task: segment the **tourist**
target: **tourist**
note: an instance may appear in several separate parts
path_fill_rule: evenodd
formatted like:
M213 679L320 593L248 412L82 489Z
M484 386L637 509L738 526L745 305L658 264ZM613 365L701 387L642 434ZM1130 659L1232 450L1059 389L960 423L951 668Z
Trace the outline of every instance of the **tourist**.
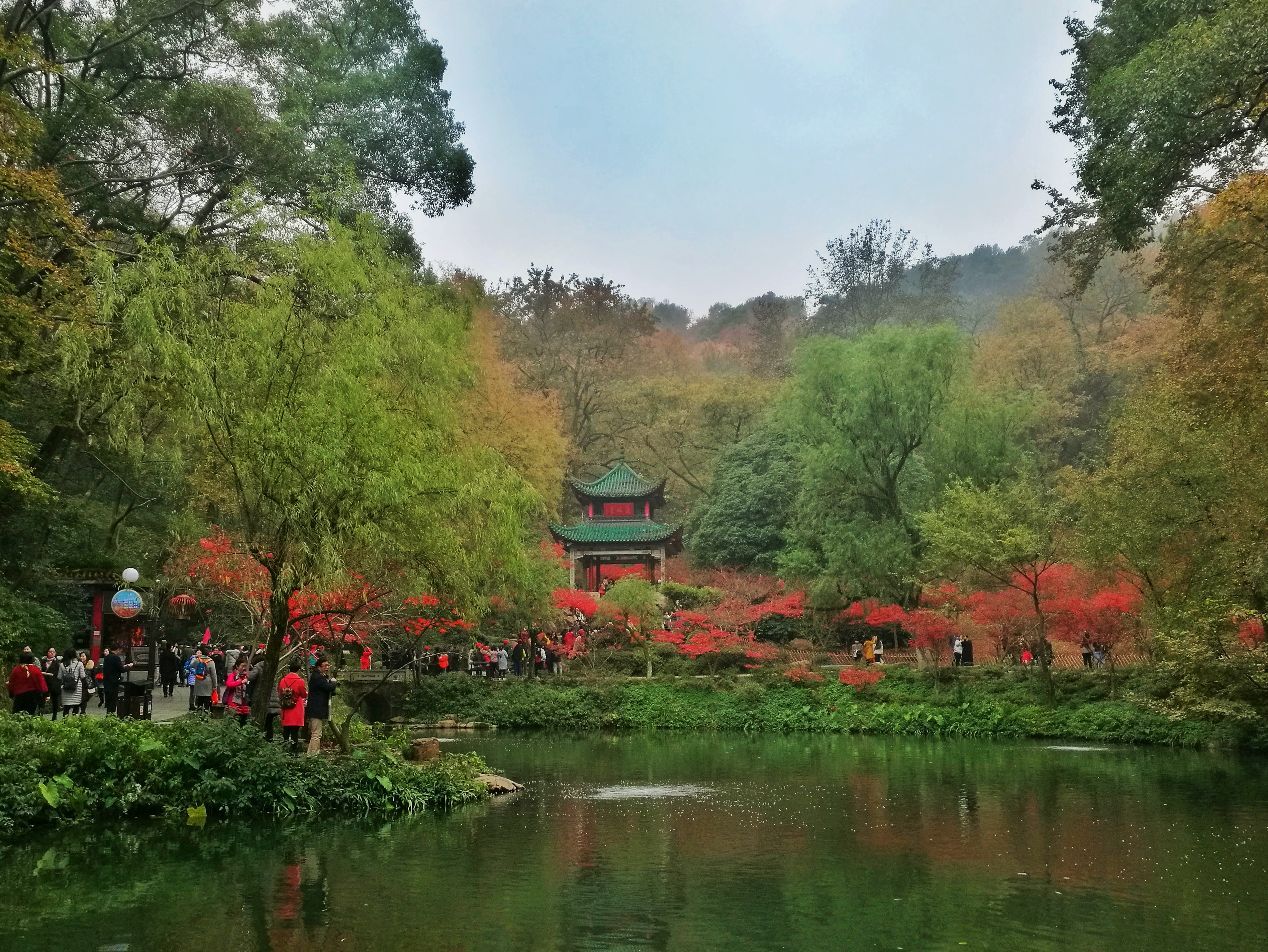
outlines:
M174 696L175 689L180 662L173 649L165 646L159 656L158 663L159 674L162 693L162 697L167 698Z
M121 653L108 650L102 660L102 673L103 703L107 715L116 715L117 711L119 694L124 674L133 667L132 663L125 662Z
M875 639L874 652L875 664L884 664L884 652L885 648L883 640L883 637L878 634Z
M85 716L90 698L97 694L96 671L96 664L83 650L78 653L78 660L83 664L85 671L85 682L79 710L80 716Z
M1023 647L1020 656L1020 661L1023 666L1030 666L1033 662L1033 654L1029 647Z
M857 663L861 660L863 652L863 646L856 636L850 646L850 653L852 661Z
M207 656L215 668L218 684L223 684L227 675L226 659L223 651L218 647L213 647L208 651Z
M225 652L225 659L228 669L232 670L247 651L245 644L240 644L233 646Z
M218 694L220 683L218 672L214 661L203 653L202 649L198 648L189 666L194 679L191 690L194 709L210 710L213 703L212 699L214 694Z
M309 740L307 754L311 756L319 753L324 726L330 717L330 701L337 688L337 680L330 676L331 666L329 660L322 658L310 676L306 716L309 733Z
M372 653L370 648L367 645L363 650L360 659L360 669L363 671L367 671L371 669L372 663Z
M26 647L20 655L18 664L13 668L7 682L7 690L12 702L12 712L37 716L43 699L48 692L47 684L42 670L30 649Z
M1103 667L1107 658L1108 649L1103 644L1094 644L1092 647L1092 657L1093 665L1098 668Z
M83 713L84 693L86 689L87 673L84 665L73 649L68 648L62 658L59 667L59 677L61 692L60 703L64 717Z
M297 657L291 660L288 673L282 678L278 685L279 708L281 717L283 741L289 748L292 754L298 754L300 729L304 726L305 712L305 702L308 692L307 684L299 673L304 663Z
M1093 649L1089 641L1084 639L1081 645L1081 654L1084 668L1092 668L1092 663Z
M52 721L56 720L61 710L62 701L61 696L62 690L60 676L61 663L55 648L49 647L45 656L40 662L41 669L48 689L48 700Z
M201 648L190 649L186 657L183 667L186 683L189 689L188 710L192 712L195 708L195 693L196 675L194 669L195 663L199 662L201 657Z
M963 641L961 637L957 635L953 641L953 657L952 661L953 665L957 667L962 665L963 659Z
M249 660L239 651L235 666L227 675L225 684L224 701L226 709L237 715L240 725L245 726L250 716L250 698L248 686L250 681Z
M437 661L438 673L442 675L447 672L449 665L449 656L447 652L441 652L438 657Z
M497 669L499 678L504 679L507 675L509 667L509 655L504 645L497 650Z
M863 643L863 653L865 664L871 665L875 659L875 646L876 640L874 635L870 635Z

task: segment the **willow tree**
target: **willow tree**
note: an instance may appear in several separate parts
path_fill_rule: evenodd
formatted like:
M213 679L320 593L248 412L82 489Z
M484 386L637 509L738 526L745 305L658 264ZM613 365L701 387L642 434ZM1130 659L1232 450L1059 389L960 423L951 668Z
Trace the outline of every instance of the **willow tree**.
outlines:
M457 409L470 379L467 301L453 288L422 282L405 263L387 253L377 232L332 229L329 237L265 244L250 259L221 249L148 256L139 266L151 269L144 286L165 289L150 300L162 314L164 359L179 363L184 377L183 409L189 425L188 459L195 506L241 542L268 575L268 634L262 683L271 687L297 592L336 584L350 576L389 580L398 591L433 591L474 612L488 595L540 579L525 530L541 509L540 497L495 452L466 440L457 424Z

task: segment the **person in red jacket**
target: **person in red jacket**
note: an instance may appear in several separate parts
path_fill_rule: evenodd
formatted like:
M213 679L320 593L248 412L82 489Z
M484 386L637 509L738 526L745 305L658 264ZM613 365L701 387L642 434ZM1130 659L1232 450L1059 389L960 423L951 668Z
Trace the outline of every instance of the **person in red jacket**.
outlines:
M298 755L299 750L300 730L305 722L305 705L308 692L305 680L299 673L302 667L302 663L298 657L291 659L288 672L279 682L277 690L280 704L283 742L289 746L292 754Z
M13 705L13 712L36 715L44 697L48 694L48 686L42 670L36 662L32 652L28 649L21 654L18 665L13 668L7 683L7 689Z

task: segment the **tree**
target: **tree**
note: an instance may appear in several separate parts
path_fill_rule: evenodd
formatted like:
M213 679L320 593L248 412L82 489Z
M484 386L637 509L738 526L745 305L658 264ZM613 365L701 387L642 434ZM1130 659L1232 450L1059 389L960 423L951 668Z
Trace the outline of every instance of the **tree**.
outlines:
M127 0L116 5L90 1L68 6L45 0L15 0L8 8L0 41L0 96L41 120L41 132L33 162L58 176L77 213L90 228L108 228L124 235L195 231L204 236L240 233L278 209L313 209L312 197L342 196L318 214L369 209L402 227L390 204L393 190L410 196L424 213L436 214L470 199L473 162L459 141L462 130L448 107L448 93L440 86L446 64L439 46L423 33L414 9L402 0L303 0L267 10L256 0Z
M546 500L552 502L557 499L568 455L559 406L555 395L525 389L519 384L514 367L500 354L497 322L483 303L474 310L471 332L476 378L464 397L460 424L469 442L492 448Z
M965 341L952 327L917 328L880 328L851 340L824 338L808 340L799 351L784 414L792 440L801 446L802 483L787 549L780 563L790 575L815 579L842 598L860 587L868 594L885 594L897 600L908 600L922 543L915 516L930 496L922 454L945 415L964 367Z
M1262 164L1268 139L1268 112L1264 107L1268 84L1268 5L1262 0L1224 0L1203 4L1146 0L1116 0L1102 5L1091 25L1074 18L1066 20L1074 57L1069 79L1055 83L1058 99L1051 127L1074 143L1078 188L1072 197L1050 189L1051 211L1044 228L1060 228L1058 248L1078 262L1076 276L1081 284L1089 280L1107 249L1138 249L1178 200L1216 192L1242 172Z
M639 304L647 307L658 328L678 332L686 331L691 323L692 315L690 309L666 300L657 301L651 298L639 299Z
M845 334L865 331L884 323L936 323L950 319L950 291L955 275L954 264L934 256L930 244L922 244L905 229L894 229L890 221L877 219L851 230L844 238L831 239L822 252L817 253L818 265L810 267L805 299L811 304L809 323L815 331Z
M1046 578L1059 562L1059 535L1066 517L1058 497L1034 475L1024 475L983 489L963 481L946 489L937 507L919 516L926 545L923 562L936 575L962 576L967 572L976 572L1021 595L1033 613L1033 622L1026 639L1041 668L1049 700L1056 698L1049 665L1049 614L1045 609L1042 590Z
M335 227L329 240L302 237L286 245L265 245L254 262L212 249L161 262L168 280L152 282L170 328L165 345L187 379L188 412L203 434L189 449L199 503L211 509L267 574L268 634L262 684L271 684L296 593L327 588L354 573L376 584L390 577L399 589L440 593L465 609L476 611L489 593L537 580L525 531L542 512L540 498L498 457L463 440L454 416L466 378L466 305L454 290L420 284L403 264L387 254L373 229L354 233Z
M631 576L621 579L611 586L599 602L600 613L613 619L627 634L646 669L646 677L651 678L652 672L654 639L653 634L659 627L662 600L654 585L644 579Z
M604 278L556 277L552 268L531 267L525 277L517 277L497 290L492 300L505 321L503 338L507 358L515 365L528 389L557 396L563 412L566 433L578 455L588 458L596 452L616 455L620 435L611 417L617 381L629 372L631 359L656 327L648 308L629 298L619 285Z
M704 566L773 570L784 547L801 481L801 468L795 444L777 426L767 425L737 443L721 455L714 471L709 496L693 509L688 522L686 534L692 559Z
M667 474L672 482L667 495L671 505L690 506L697 498L711 496L713 472L721 454L753 433L766 415L775 391L771 382L733 374L710 373L697 365L687 374L650 374L627 381L614 394L614 413L624 457L635 467L644 466L644 471Z

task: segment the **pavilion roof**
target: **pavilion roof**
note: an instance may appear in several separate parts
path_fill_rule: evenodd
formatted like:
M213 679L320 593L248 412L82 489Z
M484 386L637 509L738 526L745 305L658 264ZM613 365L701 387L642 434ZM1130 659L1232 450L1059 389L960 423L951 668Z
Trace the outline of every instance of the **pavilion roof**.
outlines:
M591 481L586 481L570 478L569 482L578 497L597 499L631 499L662 495L666 479L656 481L645 477L637 473L623 461L619 461L605 474Z
M584 544L654 543L671 541L679 536L682 528L641 519L629 520L605 519L584 522L567 526L551 523L550 532L560 541Z

